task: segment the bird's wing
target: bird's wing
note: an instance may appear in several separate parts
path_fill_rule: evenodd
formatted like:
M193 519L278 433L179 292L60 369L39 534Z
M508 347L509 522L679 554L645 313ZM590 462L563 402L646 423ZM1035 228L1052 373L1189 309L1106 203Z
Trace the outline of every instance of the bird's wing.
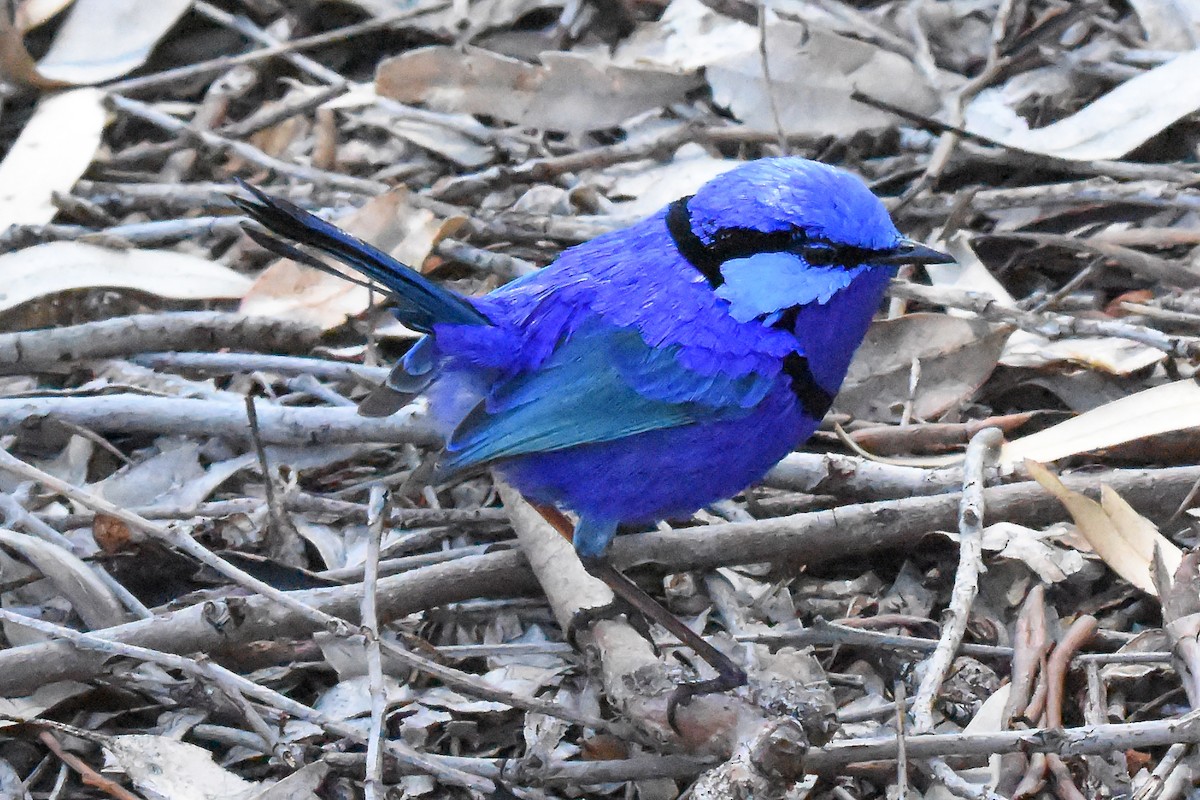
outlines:
M727 374L714 369L710 375L681 365L677 348L657 349L649 347L636 331L593 324L573 333L538 369L505 382L463 419L450 438L438 470L444 476L513 456L560 450L585 444L605 442L654 430L743 415L767 394L777 376L757 374Z

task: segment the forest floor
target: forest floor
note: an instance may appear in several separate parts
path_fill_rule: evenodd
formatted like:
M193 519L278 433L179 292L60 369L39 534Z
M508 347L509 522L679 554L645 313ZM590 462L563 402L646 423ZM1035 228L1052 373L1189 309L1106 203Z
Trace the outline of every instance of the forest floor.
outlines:
M1200 772L1200 557L1194 554L1200 491L1200 88L1200 1L890 0L886 2L699 0L440 0L283 3L278 0L23 0L0 20L0 787L1 797L239 799L396 797L927 798L1190 796ZM684 520L617 537L613 563L749 673L749 687L693 700L670 726L666 704L676 683L711 674L667 632L604 619L571 644L563 632L577 611L607 599L557 534L522 500L487 476L431 488L423 480L439 439L417 405L385 419L359 416L355 407L417 336L380 308L378 294L261 249L228 198L243 180L328 218L455 290L477 296L551 262L559 251L649 214L744 160L782 154L811 157L861 174L907 236L953 253L958 262L901 273L819 434L742 495Z

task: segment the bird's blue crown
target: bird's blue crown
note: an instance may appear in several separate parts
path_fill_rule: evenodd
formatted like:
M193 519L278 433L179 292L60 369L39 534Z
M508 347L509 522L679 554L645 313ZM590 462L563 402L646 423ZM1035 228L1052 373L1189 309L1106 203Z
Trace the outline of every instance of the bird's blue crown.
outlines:
M807 242L846 246L866 250L887 250L895 247L902 238L881 202L857 176L835 167L796 157L754 160L706 183L688 203L693 229L706 243L712 243L738 230L763 234L788 234L800 243Z

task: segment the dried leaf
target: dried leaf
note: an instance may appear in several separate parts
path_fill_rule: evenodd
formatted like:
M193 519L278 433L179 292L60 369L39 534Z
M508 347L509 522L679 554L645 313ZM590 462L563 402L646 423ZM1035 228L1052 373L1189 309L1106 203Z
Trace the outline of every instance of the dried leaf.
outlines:
M148 3L138 0L77 0L59 29L49 50L38 62L38 72L46 79L77 85L94 84L122 76L144 64L153 49L191 6L190 0L158 0Z
M1164 360L1167 356L1163 351L1126 339L1111 337L1070 338L1054 340L1026 331L1016 331L1009 340L1000 358L1000 363L1009 367L1041 368L1057 364L1077 364L1112 375L1128 375Z
M406 103L424 103L440 111L495 115L529 127L576 132L614 127L640 113L682 101L688 92L702 84L698 77L657 70L624 68L602 59L570 53L548 51L541 55L542 67L469 47L465 52L443 45L414 50L381 62L376 73L376 90L380 95Z
M679 148L670 162L660 165L649 165L643 162L618 166L605 171L604 175L616 177L607 195L616 200L620 214L636 217L652 214L677 198L692 194L709 180L737 166L739 162L731 159L713 158L702 146L692 143Z
M1033 571L1045 583L1061 582L1084 567L1085 560L1078 550L1069 547L1055 546L1055 543L1068 544L1063 538L1061 529L1055 526L1043 532L1008 522L999 522L986 527L983 534L983 546L985 550L995 552L999 558L1019 561Z
M914 396L913 414L920 419L929 419L970 397L990 375L1009 332L979 320L953 317L945 314L920 313L880 322L871 328L851 365L844 385L834 403L838 410L862 418L884 421L898 420L898 408L909 398L913 359L920 360L920 376Z
M90 567L77 556L56 544L28 535L0 528L0 544L18 554L30 563L66 597L76 612L90 629L99 629L121 624L129 620L128 614L111 589L100 580Z
M369 725L369 715L371 704L368 679L366 675L356 677L341 681L323 693L313 707L323 714L336 720L344 720L357 727L365 734ZM324 730L315 723L299 719L291 719L284 725L283 741L292 742L312 736L320 736ZM415 691L392 676L384 674L384 687L389 705L408 704L414 700Z
M170 798L174 800L248 800L260 791L260 784L245 780L215 763L210 752L202 747L163 736L134 734L111 737L105 740L103 746L113 765L125 772L138 790L149 797Z
M91 686L73 681L60 681L41 686L32 695L12 698L0 698L0 729L17 724L14 720L26 720L35 718L56 705L91 690Z
M1111 402L1049 428L1005 444L1001 450L999 464L1011 468L1027 460L1045 462L1113 446L1159 434L1200 427L1200 385L1191 380L1182 380L1151 388Z
M251 796L247 800L319 800L315 793L328 774L330 768L328 764L319 760L305 765L287 777Z
M632 67L652 67L682 72L699 70L724 58L758 52L760 36L757 27L719 13L698 0L673 0L657 22L641 26L618 46L613 55L615 63Z
M92 162L99 147L106 120L102 92L92 89L80 89L49 96L41 101L0 165L0 227L11 225L40 225L50 222L58 212L51 199L54 192L68 192Z
M1168 666L1164 663L1113 663L1104 665L1101 669L1101 678L1107 682L1121 679L1130 680L1139 680L1153 673L1163 671ZM1119 654L1136 653L1161 652L1171 647L1166 632L1159 628L1150 628L1142 631L1115 651Z
M1119 159L1183 117L1200 109L1200 82L1193 79L1200 67L1200 51L1190 51L1131 79L1064 119L1041 128L1029 129L1024 119L1004 103L1000 89L982 91L967 108L967 130L993 138L1011 147L1072 160Z
M1151 49L1164 50L1187 51L1194 49L1200 44L1200 4L1194 0L1130 0L1130 4L1145 32L1148 45Z
M344 94L323 104L322 108L355 110L363 122L388 130L393 135L445 157L466 168L479 168L494 158L494 148L480 143L490 139L492 131L468 114L449 115L445 125L397 117L379 106L379 98L372 84L357 84Z
M4 287L0 295L0 310L7 310L34 299L66 291L93 288L123 288L171 299L192 300L242 297L251 287L250 279L214 261L173 251L157 250L113 250L79 242L51 242L0 256L0 274L4 279Z
M307 322L329 329L342 325L347 318L361 313L369 307L372 293L365 288L288 259L281 259L263 271L243 297L239 311L249 315L277 317ZM409 204L407 190L400 188L373 198L361 208L338 222L339 227L371 243L405 263L418 269L431 251L441 229L441 223L432 213ZM330 260L335 269L349 271Z
M1070 490L1054 475L1038 462L1026 459L1025 466L1031 476L1066 507L1080 532L1103 561L1119 575L1146 593L1158 596L1152 575L1153 551L1158 548L1166 564L1173 570L1178 567L1183 555L1178 547L1161 535L1153 524L1139 515L1109 487L1102 485L1102 503L1098 503L1082 494Z
M767 45L772 91L782 128L792 134L848 136L860 131L888 127L898 122L893 115L850 99L855 90L917 113L934 113L939 107L938 94L908 59L872 44L805 25L780 21L768 26ZM763 73L762 60L756 39L754 47L736 55L721 58L708 65L705 73L716 104L729 108L733 115L750 127L770 132L778 129Z
M923 266L933 286L948 286L948 287L985 294L993 298L998 305L1005 307L1016 307L1016 301L1008 291L995 277L971 247L972 235L961 232L948 238L944 243L944 249L954 257L955 262L944 264L931 264ZM952 309L948 313L958 316L973 316L970 312Z

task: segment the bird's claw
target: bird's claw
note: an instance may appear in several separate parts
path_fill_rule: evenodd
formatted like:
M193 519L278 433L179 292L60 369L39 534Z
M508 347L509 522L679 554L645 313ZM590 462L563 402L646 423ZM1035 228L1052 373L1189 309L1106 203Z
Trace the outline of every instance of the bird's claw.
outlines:
M667 709L667 720L672 730L678 735L683 736L677 721L677 711L679 706L688 704L695 697L709 694L722 693L745 685L748 681L746 673L732 662L728 662L716 677L704 680L681 683L675 688L668 700Z
M660 654L653 638L648 620L624 599L614 595L613 600L602 605L582 608L573 614L565 632L567 642L577 650L581 649L578 642L578 636L598 621L615 619L623 615L628 623L634 630L651 644L656 656Z

